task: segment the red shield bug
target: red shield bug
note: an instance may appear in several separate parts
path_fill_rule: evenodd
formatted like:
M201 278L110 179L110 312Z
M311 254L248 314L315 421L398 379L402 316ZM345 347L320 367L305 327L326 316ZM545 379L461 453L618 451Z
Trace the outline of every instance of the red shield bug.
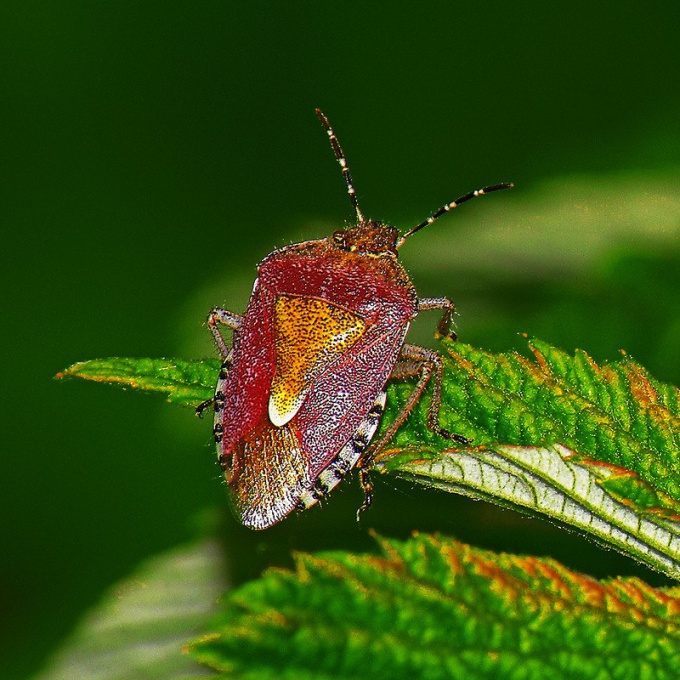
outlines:
M214 434L220 464L226 476L235 514L243 524L256 530L270 527L295 510L311 507L337 485L358 463L366 495L362 510L371 504L367 467L377 451L384 447L421 397L430 378L434 382L426 423L437 434L467 445L467 440L438 426L443 364L437 352L404 342L410 323L421 310L441 310L438 335L450 337L454 304L447 298L419 298L407 273L396 257L407 238L449 211L474 197L513 186L502 183L471 192L442 207L421 223L400 236L396 228L364 217L359 205L344 153L324 113L316 110L341 168L356 217L356 224L323 239L286 246L272 252L260 264L249 304L243 316L216 307L210 312L207 323L223 362L213 399L199 406L197 413L212 405L215 415ZM404 409L376 442L372 442L385 406L388 379L418 378ZM229 347L217 326L222 325L233 329L233 345Z

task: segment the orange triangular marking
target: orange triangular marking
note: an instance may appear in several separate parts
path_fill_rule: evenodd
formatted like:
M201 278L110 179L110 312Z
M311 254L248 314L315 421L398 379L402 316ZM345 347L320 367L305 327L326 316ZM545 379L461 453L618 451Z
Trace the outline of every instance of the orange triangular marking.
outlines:
M302 404L315 376L322 372L328 364L350 348L363 334L367 323L353 312L317 298L281 295L276 298L274 313L276 359L275 375L272 383L268 409L270 421L280 428L293 418Z

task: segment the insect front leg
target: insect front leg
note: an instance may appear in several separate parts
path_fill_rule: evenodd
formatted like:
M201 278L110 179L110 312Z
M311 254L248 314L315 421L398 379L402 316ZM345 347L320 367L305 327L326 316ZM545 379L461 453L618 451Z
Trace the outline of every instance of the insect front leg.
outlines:
M242 323L242 317L230 311L220 308L213 308L210 312L207 318L207 325L213 336L214 341L222 360L222 364L220 372L220 381L224 380L231 366L231 362L230 358L231 350L227 345L218 327L218 323L231 328L236 332L240 330ZM196 416L200 418L205 410L210 407L216 408L220 406L220 402L224 402L224 395L218 391L215 396L199 404L195 411Z
M457 340L457 333L451 328L455 311L455 305L451 300L445 297L437 298L423 298L418 301L418 311L439 310L444 311L438 324L436 335L438 338L443 337L449 338L453 340Z

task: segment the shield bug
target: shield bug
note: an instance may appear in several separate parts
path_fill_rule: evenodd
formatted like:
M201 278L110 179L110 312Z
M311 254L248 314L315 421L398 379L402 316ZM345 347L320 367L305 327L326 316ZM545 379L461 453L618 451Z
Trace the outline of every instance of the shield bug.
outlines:
M311 507L335 487L358 463L366 496L362 510L370 504L370 484L366 470L374 455L387 443L421 397L430 378L434 382L426 423L436 433L464 444L469 442L459 435L449 433L439 426L443 361L436 352L404 342L410 323L421 310L441 310L438 335L450 337L454 304L447 298L419 298L406 271L397 260L398 250L410 236L449 211L474 197L513 186L503 183L471 192L442 207L421 223L400 236L396 228L364 217L357 199L346 158L325 114L316 110L341 168L357 222L327 238L281 247L270 254L258 265L258 275L244 316L217 307L210 312L207 323L223 362L214 397L197 408L198 415L210 405L215 413L214 434L220 463L230 490L234 512L244 525L258 530L270 527L295 510ZM386 404L386 384L390 378L418 378L403 410L376 442L371 444ZM233 346L226 344L219 325L233 329Z

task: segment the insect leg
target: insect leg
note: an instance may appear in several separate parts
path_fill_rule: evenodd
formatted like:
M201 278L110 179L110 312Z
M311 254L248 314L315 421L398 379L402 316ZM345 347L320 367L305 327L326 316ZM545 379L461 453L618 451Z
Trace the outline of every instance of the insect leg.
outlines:
M230 349L227 345L217 325L220 324L225 325L236 331L240 329L242 322L242 317L225 309L217 308L213 308L210 312L207 319L207 324L213 336L214 341L223 363L222 364L220 374L220 380L224 380L231 365L230 356ZM218 390L215 396L199 404L195 412L197 417L201 418L203 413L207 408L213 407L216 411L224 400L224 394Z
M242 317L230 311L220 308L213 308L210 312L207 318L207 324L213 336L214 341L219 352L222 360L227 358L230 350L225 341L217 326L218 323L229 327L236 331L240 329L242 322Z
M427 427L440 436L452 439L463 445L471 444L469 440L461 435L449 432L439 425L439 414L440 410L443 374L443 364L441 358L435 351L417 345L405 344L402 349L399 360L392 372L390 379L404 379L419 375L419 379L401 411L376 443L371 445L360 461L360 467L370 467L377 452L386 446L406 419L421 398L431 377L433 378L433 391L428 410L427 421Z
M360 475L360 484L364 494L364 500L361 506L357 509L356 516L356 521L360 522L361 514L365 511L372 505L373 495L373 484L370 478L369 468L360 463L359 471Z
M421 398L430 378L434 373L434 387L427 418L427 427L445 438L451 438L463 444L469 444L468 440L460 435L452 434L439 426L438 419L441 402L441 390L443 371L443 364L437 352L415 345L406 344L402 348L399 359L391 374L389 379L405 379L418 376L419 379L401 411L377 442L373 443L358 462L361 486L364 491L364 501L357 512L357 522L362 512L369 508L372 502L372 492L373 486L369 478L369 471L377 453L385 447L393 437Z
M231 367L231 361L229 357L222 362L215 395L209 399L202 402L195 408L195 414L198 418L202 418L204 411L211 407L216 414L223 409L225 401L225 394L222 388L228 374L228 372Z
M420 387L419 398L424 390L428 379L431 375L433 379L433 390L428 410L427 421L427 427L440 436L454 440L463 445L469 445L471 441L461 435L450 432L439 426L443 377L443 363L439 354L432 350L416 345L406 345L402 349L401 358L414 364L421 363L421 378L416 388ZM412 404L407 403L410 411L418 400Z
M456 341L457 337L456 332L451 328L455 309L454 303L449 299L445 297L437 298L423 298L418 300L418 307L419 311L436 310L442 310L443 313L437 327L436 338L445 337Z

